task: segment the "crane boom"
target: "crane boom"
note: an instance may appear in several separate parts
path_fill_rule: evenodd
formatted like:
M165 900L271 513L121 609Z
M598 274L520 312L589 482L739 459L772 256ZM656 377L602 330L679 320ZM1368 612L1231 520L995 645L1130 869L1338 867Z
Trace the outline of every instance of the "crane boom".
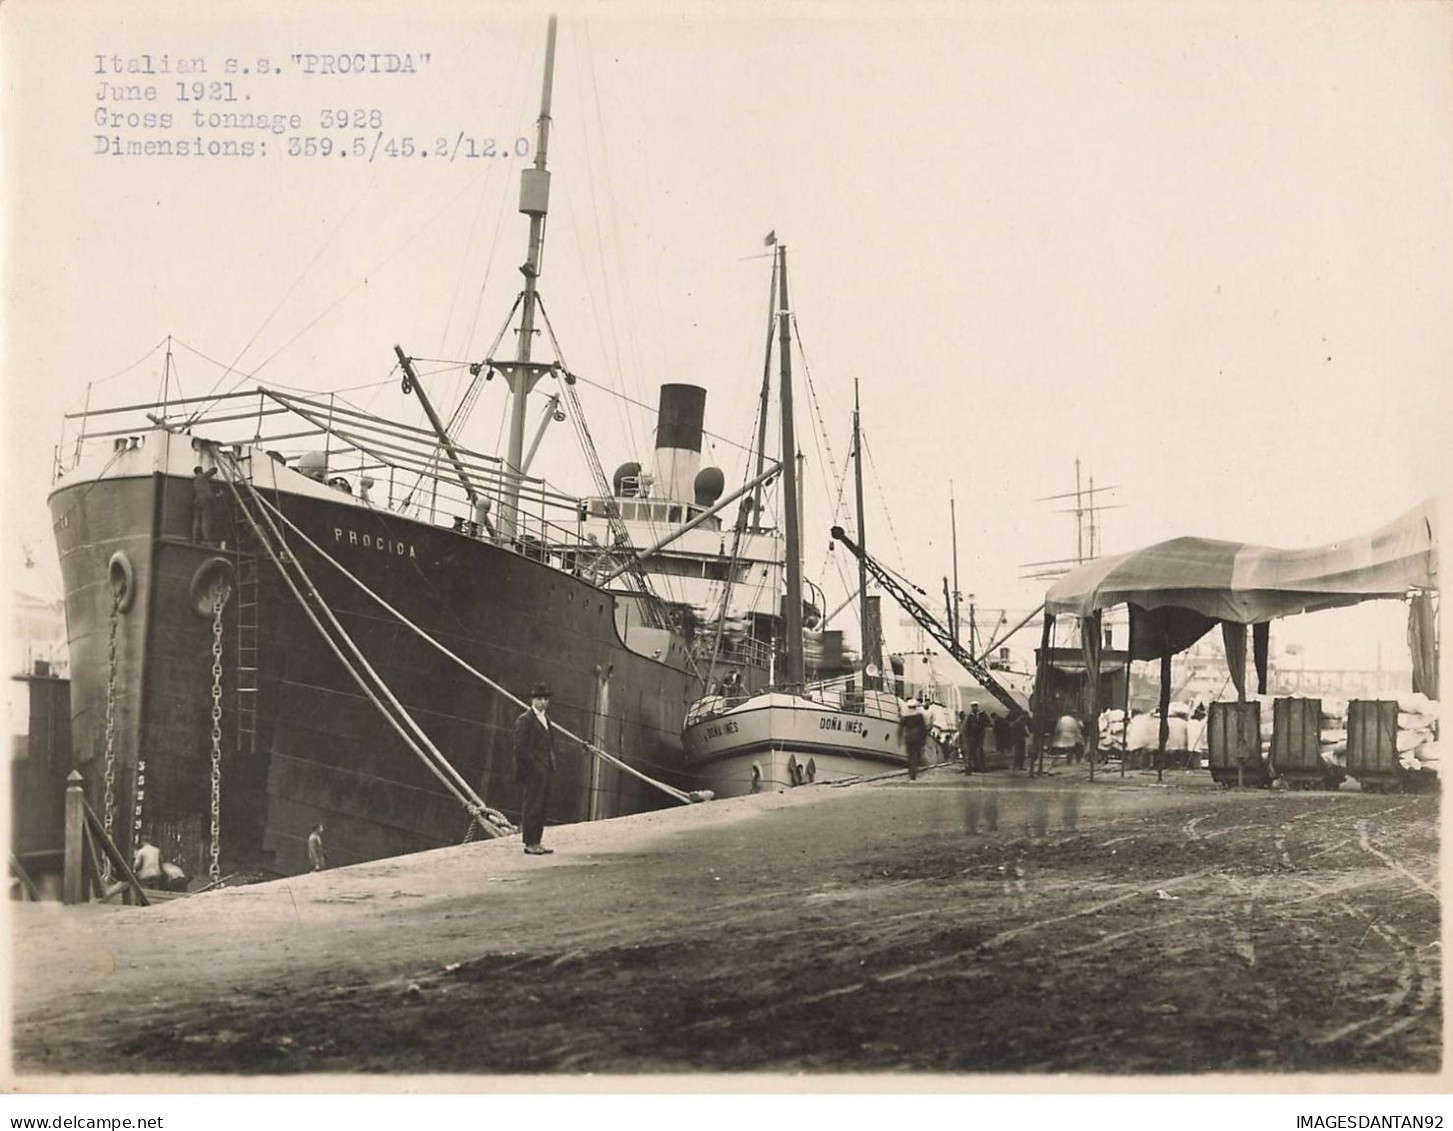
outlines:
M995 680L987 668L958 644L948 630L895 578L850 539L840 525L831 529L831 538L840 542L859 559L880 585L889 592L911 617L961 665L975 677L986 690L1008 709L1010 719L1029 715L1025 710L1002 685Z

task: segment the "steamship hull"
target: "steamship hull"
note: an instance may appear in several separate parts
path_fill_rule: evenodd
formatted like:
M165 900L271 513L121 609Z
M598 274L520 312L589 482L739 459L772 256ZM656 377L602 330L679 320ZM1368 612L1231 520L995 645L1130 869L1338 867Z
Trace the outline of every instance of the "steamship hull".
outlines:
M903 769L908 760L900 739L896 698L886 693L870 692L853 697L827 694L816 699L770 691L723 709L721 700L704 699L690 709L683 737L686 760L692 773L720 798L783 790L799 785L829 782Z
M212 841L214 685L219 693L216 793L221 871L305 871L309 830L322 821L331 866L460 843L470 820L349 676L223 489L209 545L193 541L190 437L156 431L98 472L80 469L58 482L49 499L62 569L73 677L72 706L75 757L95 809L112 813L113 836L127 852L141 826L192 875L205 875ZM603 744L652 777L679 784L685 779L680 737L686 706L699 689L679 637L638 627L628 648L623 625L642 620L629 595L605 591L570 573L569 561L554 561L399 515L301 477L253 450L244 458L261 493L357 578L425 632L518 696L537 680L556 691L551 713L564 727ZM293 552L365 657L446 757L492 806L517 819L520 793L512 778L511 727L520 709L435 650L296 537L288 536ZM606 818L660 806L662 794L559 738L550 822ZM232 587L218 627L205 608L204 590L220 576ZM125 592L122 610L112 612L117 587Z

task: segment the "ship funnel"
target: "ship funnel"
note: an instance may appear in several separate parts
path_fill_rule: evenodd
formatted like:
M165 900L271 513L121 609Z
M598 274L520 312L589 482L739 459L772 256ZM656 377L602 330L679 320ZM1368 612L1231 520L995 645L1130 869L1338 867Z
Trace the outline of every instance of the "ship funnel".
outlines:
M694 481L700 465L706 390L698 386L683 384L665 384L661 388L660 394L655 459L657 494L674 501L689 502L695 498Z

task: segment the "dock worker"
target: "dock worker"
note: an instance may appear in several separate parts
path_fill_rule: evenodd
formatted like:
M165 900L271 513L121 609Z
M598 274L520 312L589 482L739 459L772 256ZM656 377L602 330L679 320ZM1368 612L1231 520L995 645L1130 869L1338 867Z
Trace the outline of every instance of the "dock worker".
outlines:
M1072 764L1080 760L1084 752L1084 740L1083 729L1078 719L1071 715L1063 715L1057 721L1050 749L1055 753L1063 753L1066 759L1066 764Z
M985 734L988 724L988 719L976 702L971 704L969 712L965 719L963 731L967 744L965 755L965 773L985 772L984 744Z
M1009 724L1009 731L1014 750L1014 759L1013 766L1015 770L1021 771L1026 768L1026 759L1028 740L1030 733L1030 724L1028 714L1021 713Z
M313 828L308 839L308 852L311 870L315 872L327 869L327 860L323 842L324 825L318 822Z
M555 764L553 737L547 712L552 698L552 690L546 685L537 681L530 690L530 707L516 719L513 732L513 748L516 782L522 787L521 824L524 852L531 855L551 854L554 850L541 844Z
M164 860L161 864L163 879L163 889L175 892L186 892L188 888L188 878L184 870L178 865Z
M993 714L990 719L995 741L996 753L1007 754L1011 744L1011 727L1007 714Z
M218 473L217 466L204 470L202 465L195 465L192 483L192 521L191 540L196 543L212 544L212 534L213 507L217 492L212 482Z
M917 699L909 699L905 706L900 717L900 728L907 753L907 761L909 780L915 780L922 765L923 754L927 733L926 721L921 707Z
M155 845L147 834L143 834L140 839L140 843L134 855L133 869L142 885L156 889L164 889L164 882L160 849Z

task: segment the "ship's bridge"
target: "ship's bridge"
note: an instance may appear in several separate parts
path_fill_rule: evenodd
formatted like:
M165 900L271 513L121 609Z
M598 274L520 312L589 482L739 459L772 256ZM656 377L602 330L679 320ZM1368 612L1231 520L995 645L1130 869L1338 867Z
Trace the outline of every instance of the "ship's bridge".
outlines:
M622 519L630 527L635 523L648 524L663 529L688 523L707 512L710 507L659 499L632 497L609 499L601 496L585 500L589 517L604 520L608 518L610 505L613 501ZM696 529L719 533L722 526L720 516L714 515L705 519Z

